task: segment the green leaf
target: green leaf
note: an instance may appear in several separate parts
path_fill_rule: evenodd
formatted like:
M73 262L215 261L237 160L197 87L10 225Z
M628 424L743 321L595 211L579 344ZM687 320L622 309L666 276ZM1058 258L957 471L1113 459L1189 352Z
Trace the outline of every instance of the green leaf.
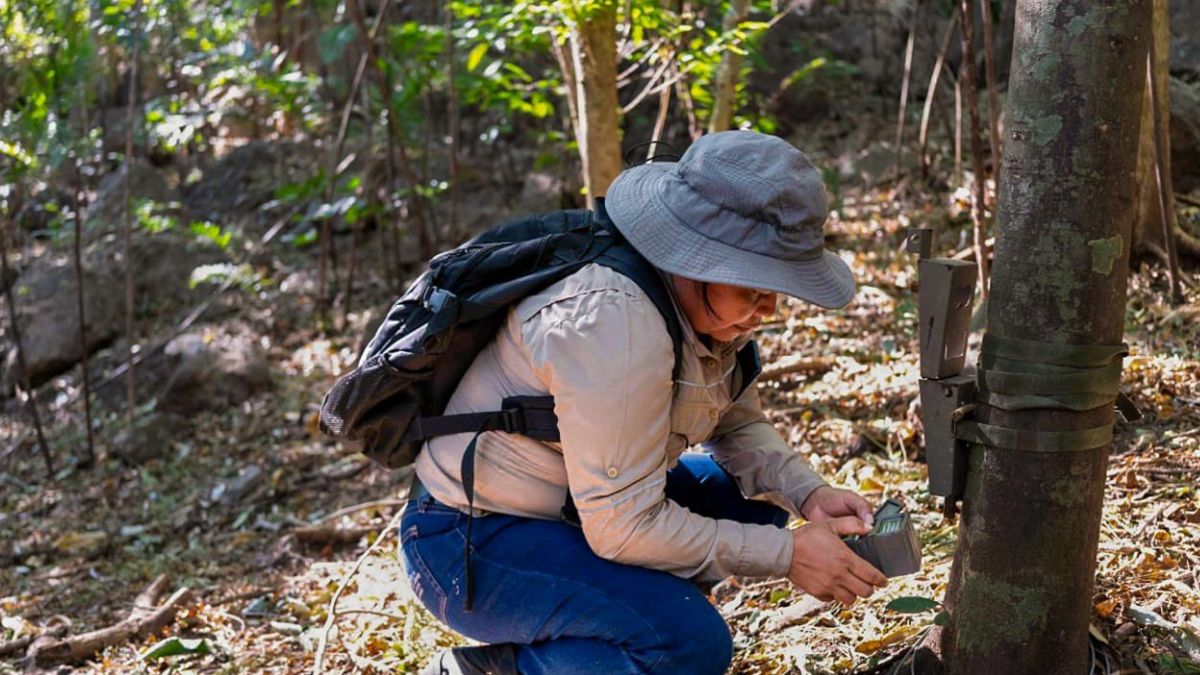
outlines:
M550 116L554 111L553 105L545 100L535 100L531 105L530 114L537 118L544 118Z
M190 639L175 637L170 637L155 644L145 650L139 657L143 660L148 660L187 654L205 655L212 652L208 644L203 638Z
M771 23L760 21L743 21L738 25L739 29L749 32L760 31L770 28Z
M302 248L310 245L316 242L319 234L315 228L310 228L304 232L293 237L291 241L295 247Z
M949 623L950 615L948 611L944 610L934 616L932 623L937 626L946 627Z
M223 232L221 228L217 225L208 221L195 221L190 224L190 231L199 238L205 239L211 242L221 249L227 248L232 238L232 232Z
M932 599L918 596L902 596L892 600L886 607L887 610L903 613L919 613L928 611L939 607L940 603Z
M25 165L30 168L37 168L37 160L33 155L17 144L1 139L0 140L0 154L5 155Z
M776 589L771 592L768 602L772 605L777 605L791 595L790 590L781 588L780 589Z
M466 65L468 72L473 72L478 66L488 49L488 43L481 43L473 48L469 54Z

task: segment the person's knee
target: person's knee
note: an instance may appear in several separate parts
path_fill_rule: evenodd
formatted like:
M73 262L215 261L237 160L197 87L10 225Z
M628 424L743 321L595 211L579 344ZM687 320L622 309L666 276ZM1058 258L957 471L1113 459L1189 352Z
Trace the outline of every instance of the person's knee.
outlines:
M705 602L704 608L680 614L671 624L666 635L661 636L665 639L663 658L653 672L688 674L693 675L720 675L726 672L731 664L733 653L732 639L728 626L715 608Z

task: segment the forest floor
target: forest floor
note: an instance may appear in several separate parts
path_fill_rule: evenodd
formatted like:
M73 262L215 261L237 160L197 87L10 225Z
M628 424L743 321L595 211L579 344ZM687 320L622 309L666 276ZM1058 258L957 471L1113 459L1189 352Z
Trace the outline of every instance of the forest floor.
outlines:
M107 460L92 468L68 467L47 483L34 452L21 452L0 468L0 541L21 542L20 552L0 561L0 645L62 627L73 634L114 624L132 611L136 596L159 575L167 575L169 591L189 587L193 598L164 629L107 648L79 671L107 673L310 673L319 653L327 672L412 672L441 646L460 642L417 604L405 580L394 530L407 481L324 439L316 428L315 407L334 376L349 367L368 316L354 313L336 339L299 328L271 338L276 389L233 410L192 420L199 434L173 440L173 451L136 467ZM921 433L914 406L917 390L915 259L898 246L904 225L922 220L922 206L899 207L885 191L844 190L832 226L832 245L845 250L861 286L855 301L844 310L828 312L789 302L760 330L765 362L777 368L763 387L769 415L792 445L831 481L873 499L900 498L914 514L924 554L922 572L894 581L874 597L850 607L815 601L782 582L728 579L711 596L733 628L736 650L734 674L909 672L906 657L932 626L936 611L902 613L885 608L898 597L944 597L957 532L926 488ZM1100 660L1126 672L1200 673L1200 497L1194 479L1200 468L1200 293L1193 289L1183 310L1167 303L1165 274L1157 265L1140 265L1131 276L1123 389L1145 412L1141 421L1118 424L1110 466L1100 545L1092 632ZM17 653L0 660L0 672L29 672ZM264 300L246 295L247 312Z

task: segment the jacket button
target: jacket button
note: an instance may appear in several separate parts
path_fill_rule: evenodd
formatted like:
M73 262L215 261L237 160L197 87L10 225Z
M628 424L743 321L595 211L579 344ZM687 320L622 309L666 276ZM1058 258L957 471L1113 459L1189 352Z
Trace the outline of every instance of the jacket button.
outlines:
M610 478L616 478L618 475L618 469L615 467L609 467L606 472L607 476Z
M709 414L710 420L715 421L719 419L719 411L716 409L710 409Z
M708 369L712 370L716 368L718 364L716 359L709 357L704 358L704 364Z

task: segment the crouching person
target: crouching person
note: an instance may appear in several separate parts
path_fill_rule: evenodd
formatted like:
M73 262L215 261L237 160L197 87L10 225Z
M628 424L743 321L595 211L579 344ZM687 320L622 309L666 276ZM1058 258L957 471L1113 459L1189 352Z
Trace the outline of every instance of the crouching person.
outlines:
M431 437L416 458L416 480L401 526L402 547L411 583L421 602L445 625L485 645L445 651L422 670L423 674L724 673L733 657L730 630L695 582L720 580L730 575L785 578L817 598L852 603L885 583L885 577L846 548L840 537L869 531L872 508L863 498L829 486L789 447L763 415L753 384L758 359L750 334L784 294L827 308L843 307L855 293L848 265L823 248L826 200L819 173L800 152L779 138L741 131L704 136L675 162L653 162L627 170L616 179L594 217L610 225L652 266L671 301L667 316L637 281L609 266L589 264L514 303L456 387L444 412L453 415L496 410L510 396L552 396L558 431L557 443L499 429ZM809 521L797 530L784 529L790 514Z

